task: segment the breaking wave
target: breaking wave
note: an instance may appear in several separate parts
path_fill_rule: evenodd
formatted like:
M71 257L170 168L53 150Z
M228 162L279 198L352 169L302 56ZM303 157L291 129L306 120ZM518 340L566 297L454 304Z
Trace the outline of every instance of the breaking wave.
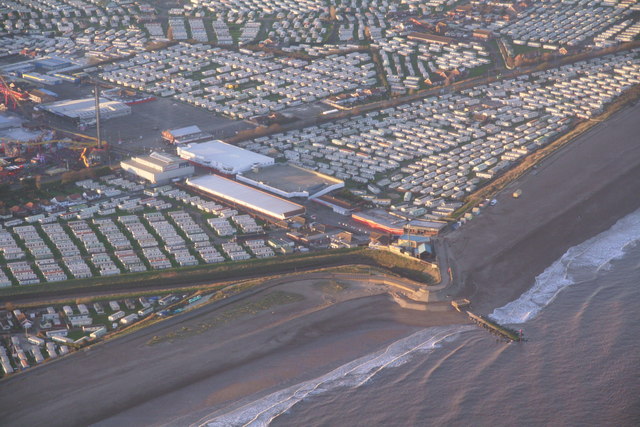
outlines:
M370 354L343 365L322 376L275 392L223 414L213 413L197 422L194 426L224 427L231 426L265 426L304 399L338 388L357 388L365 384L385 368L400 366L406 363L417 353L428 353L439 347L442 343L453 339L461 333L476 329L473 325L455 325L424 329L391 344L385 349ZM566 287L593 279L600 270L608 269L611 261L623 257L626 248L640 241L640 210L623 218L608 230L570 249L536 278L534 286L517 299L495 310L489 317L500 323L507 324L523 323L533 318L557 296Z
M560 259L555 262L536 278L534 286L515 300L501 307L494 310L490 317L499 323L506 324L518 324L523 323L533 318L557 296L566 287L593 279L600 270L608 269L611 261L622 257L627 247L640 241L640 210L621 219L608 230L576 246L570 248Z
M393 343L383 350L369 354L339 367L326 374L314 379L275 392L223 415L209 417L201 420L194 425L215 427L230 426L264 426L269 424L273 419L286 412L297 403L306 398L323 393L330 390L343 387L356 388L366 383L384 368L399 366L408 362L414 353L420 352L424 353L432 351L445 341L464 331L476 329L472 326L467 325L457 326L437 327L424 329Z

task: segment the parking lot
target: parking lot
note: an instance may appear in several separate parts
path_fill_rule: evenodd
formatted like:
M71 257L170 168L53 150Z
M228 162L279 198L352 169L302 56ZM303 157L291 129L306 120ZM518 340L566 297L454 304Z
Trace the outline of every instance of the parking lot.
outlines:
M125 154L143 153L164 146L160 135L162 130L193 125L197 125L217 139L223 139L234 135L239 131L254 127L247 122L223 118L205 110L172 99L158 98L156 100L131 106L132 111L131 115L103 121L101 125L102 138L112 145L113 151ZM58 85L54 89L60 96L78 97L78 92L82 96L88 97L92 96L93 87L89 85L78 86L66 84ZM70 121L51 116L47 118L52 126L75 132L80 132L76 125ZM91 127L81 132L94 137L96 133L95 127Z

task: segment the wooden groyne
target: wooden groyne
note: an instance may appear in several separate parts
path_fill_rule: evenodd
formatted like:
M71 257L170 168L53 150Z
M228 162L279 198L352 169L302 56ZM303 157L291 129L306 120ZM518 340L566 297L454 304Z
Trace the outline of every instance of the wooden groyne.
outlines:
M495 335L499 336L510 341L514 341L519 342L524 340L520 333L504 327L495 322L492 321L485 317L477 315L467 310L466 312L470 319L480 326L488 330Z

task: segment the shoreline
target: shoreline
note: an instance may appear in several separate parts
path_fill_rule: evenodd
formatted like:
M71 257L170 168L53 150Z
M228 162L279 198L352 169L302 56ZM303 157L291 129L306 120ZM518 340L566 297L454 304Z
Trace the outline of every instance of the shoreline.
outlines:
M0 386L0 425L37 425L45 422L55 425L113 425L134 424L157 425L204 410L210 412L210 406L226 407L244 397L276 390L284 384L298 382L323 373L426 327L468 323L466 317L452 310L441 312L427 312L403 309L393 302L387 286L338 280L339 287L325 280L305 280L276 286L278 292L299 296L286 303L264 304L264 298L274 294L273 290L263 290L219 309L214 306L193 311L107 342L97 348L76 352L55 362L56 369L39 368L8 378ZM53 423L49 417L54 408L58 415ZM17 402L33 402L28 407Z
M537 167L508 185L496 195L497 205L485 208L480 215L444 237L449 251L456 284L447 293L471 299L474 308L485 314L517 298L533 285L535 278L569 249L608 229L620 219L640 208L640 199L633 196L640 193L640 144L636 142L640 129L640 123L632 121L640 115L640 104L636 103L617 112L608 121L600 123L539 163ZM522 189L522 194L517 200L510 196L515 189Z
M75 353L56 362L56 369L43 367L6 379L0 388L0 425L84 425L97 423L104 426L130 424L159 425L179 423L219 408L228 408L323 373L357 357L379 349L418 330L434 326L469 323L467 318L453 310L428 312L403 309L392 300L388 288L375 283L349 282L344 289L332 291L309 281L301 280L277 286L283 292L303 295L303 300L269 306L264 311L248 312L226 323L206 328L200 325L218 321L213 317L261 301L271 290L262 290L216 311L216 306L196 310L115 339L95 348ZM618 219L640 208L640 163L640 143L636 142L640 129L640 104L622 109L605 122L600 123L539 163L537 167L504 188L496 197L498 205L485 208L479 216L444 237L457 286L441 292L470 298L474 311L484 314L513 300L531 287L536 277L570 248L611 227ZM153 336L170 334L184 329L198 332L148 345ZM519 187L524 193L516 200L510 194Z
M607 121L626 110L637 106L640 101L640 85L636 85L610 104L601 114L587 121L580 122L565 134L561 135L549 144L532 153L514 167L469 195L468 200L462 208L454 213L453 218L457 218L469 210L469 206L477 205L482 200L500 193L513 182L517 182L523 177L537 168L539 164L552 157L557 153L569 148L573 142L588 134L602 123Z

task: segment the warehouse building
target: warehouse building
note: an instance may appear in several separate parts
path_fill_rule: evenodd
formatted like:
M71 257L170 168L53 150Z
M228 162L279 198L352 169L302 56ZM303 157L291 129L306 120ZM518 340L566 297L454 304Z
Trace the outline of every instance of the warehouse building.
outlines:
M182 146L178 146L177 153L180 157L191 162L210 168L228 175L235 175L239 173L247 171L255 167L263 167L275 164L274 159L270 157L260 154L216 140L190 144Z
M95 123L95 102L94 98L85 98L87 99L69 100L64 100L42 106L43 110L55 115L73 120L80 124L88 124ZM125 116L131 114L131 107L123 103L100 98L99 102L101 119L105 120L117 117Z
M194 171L194 167L189 162L168 154L162 153L154 152L147 156L134 157L128 160L120 162L122 169L156 184L162 183L166 183L172 180L185 178L193 175Z
M361 212L353 213L351 218L356 221L383 232L395 235L404 235L404 228L407 223L407 221L401 218L394 216L387 212L381 209L373 209Z
M34 61L36 68L47 72L67 68L74 65L71 61L59 57L49 56L47 57L41 58Z
M344 181L312 170L289 164L277 164L264 168L254 168L246 172L235 176L238 180L287 198L297 197L310 198L316 198L333 191L344 187Z
M302 206L232 180L223 177L218 175L208 175L189 179L185 182L190 186L226 203L251 211L261 214L273 219L284 220L304 213L306 209Z
M437 235L448 223L444 221L426 220L411 220L405 227L405 232L410 235L414 235L431 236Z
M187 144L211 139L212 135L203 131L196 125L189 126L175 129L170 129L162 131L162 138L171 144Z

